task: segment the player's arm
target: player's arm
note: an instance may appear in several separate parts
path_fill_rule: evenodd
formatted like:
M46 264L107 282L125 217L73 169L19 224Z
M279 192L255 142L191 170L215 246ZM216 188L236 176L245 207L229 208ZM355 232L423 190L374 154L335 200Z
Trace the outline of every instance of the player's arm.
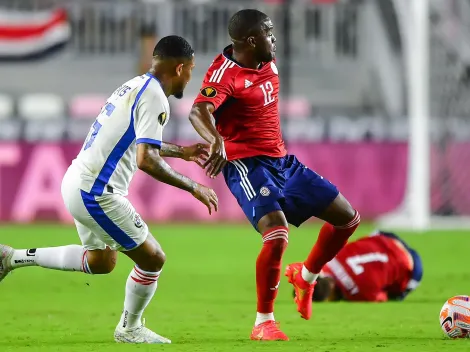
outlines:
M215 125L214 113L220 105L224 103L234 92L234 77L228 75L228 73L223 73L218 82L210 82L214 67L207 72L201 89L189 114L189 120L199 135L210 144L210 148L209 157L202 167L207 168L207 173L210 177L214 177L218 175L227 161L224 145L223 137L218 132Z
M189 146L181 146L174 144L166 142L162 142L160 152L160 156L165 157L169 157L180 158L187 161L192 161L203 167L204 161L205 163L209 155L208 151L209 145L207 144L199 143Z
M162 133L166 118L165 105L153 97L144 93L138 103L135 113L135 120L134 124L136 135L137 152L136 161L139 168L157 180L189 192L208 207L210 214L213 206L217 212L217 197L214 191L201 185L172 169L164 160L160 154L160 150L162 145Z

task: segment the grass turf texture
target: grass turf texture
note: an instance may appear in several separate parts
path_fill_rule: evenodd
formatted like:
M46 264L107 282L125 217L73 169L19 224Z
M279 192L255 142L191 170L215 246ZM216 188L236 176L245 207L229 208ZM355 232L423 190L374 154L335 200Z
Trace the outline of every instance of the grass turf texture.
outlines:
M0 284L0 310L1 314L0 351L153 351L157 349L172 351L313 351L317 352L366 351L470 351L470 340L451 340L444 338L438 322L438 312L446 299L456 294L469 294L470 274L466 260L470 241L468 234L462 233L431 232L423 235L403 234L403 238L422 254L424 263L424 279L421 287L403 302L379 304L345 303L315 304L311 321L301 320L291 297L291 286L282 278L275 315L291 342L260 342L248 340L256 312L255 275L255 260L261 244L259 236L248 226L218 225L152 225L152 231L165 249L168 260L163 272L156 295L144 315L150 328L173 341L173 345L163 346L124 345L113 343L113 333L122 309L125 281L133 264L121 254L115 271L108 276L90 276L80 273L63 272L34 268L18 269ZM0 226L0 242L19 248L55 246L79 242L74 228L55 225L4 226ZM284 264L305 259L318 231L318 226L310 225L291 230L289 247L285 255ZM372 227L362 224L357 235L365 235Z

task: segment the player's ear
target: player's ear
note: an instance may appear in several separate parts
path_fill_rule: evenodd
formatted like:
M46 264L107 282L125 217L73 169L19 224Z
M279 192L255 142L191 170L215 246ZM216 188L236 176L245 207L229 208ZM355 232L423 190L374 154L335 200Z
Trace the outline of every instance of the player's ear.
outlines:
M254 48L256 46L256 42L255 37L251 36L247 38L247 42L250 47Z
M183 68L184 64L182 63L181 63L177 65L176 68L176 73L178 77L181 76L182 72L183 72Z

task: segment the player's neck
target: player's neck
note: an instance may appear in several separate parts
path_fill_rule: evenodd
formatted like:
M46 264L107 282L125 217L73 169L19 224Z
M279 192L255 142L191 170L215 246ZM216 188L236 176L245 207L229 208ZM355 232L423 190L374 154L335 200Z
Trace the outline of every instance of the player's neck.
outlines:
M165 75L158 71L154 69L156 68L151 68L149 71L150 74L157 79L160 84L165 95L168 97L172 94L170 92L171 90L171 82L165 78Z
M234 48L232 55L233 60L240 64L243 67L254 69L258 69L261 63L256 60L250 55L246 53L237 52Z

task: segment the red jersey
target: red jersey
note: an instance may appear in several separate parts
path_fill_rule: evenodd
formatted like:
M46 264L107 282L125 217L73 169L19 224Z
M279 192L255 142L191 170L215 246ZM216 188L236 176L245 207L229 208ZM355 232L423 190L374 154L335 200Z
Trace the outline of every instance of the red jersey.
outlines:
M278 71L274 61L263 63L259 69L244 68L231 59L232 46L225 48L223 53L217 56L208 70L205 77L199 94L194 103L211 102L215 108L214 114L217 130L224 139L225 148L228 160L257 156L283 157L287 154L280 127L280 119L278 103L279 87Z
M381 235L369 236L347 244L334 259L325 265L323 273L334 278L345 299L351 301L386 301L389 295L397 296L406 291L412 278L413 258L401 242L395 239Z

